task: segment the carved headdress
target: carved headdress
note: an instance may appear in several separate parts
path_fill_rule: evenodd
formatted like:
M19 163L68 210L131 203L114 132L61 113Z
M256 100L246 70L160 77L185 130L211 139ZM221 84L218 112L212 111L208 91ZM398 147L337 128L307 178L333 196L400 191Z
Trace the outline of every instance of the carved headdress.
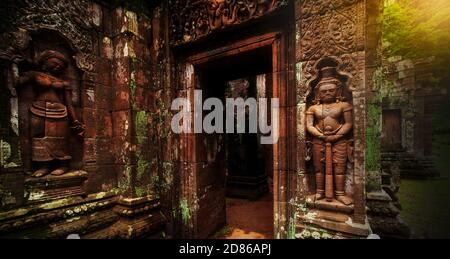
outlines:
M326 84L335 84L338 88L342 87L342 82L338 79L337 72L335 67L322 67L320 71L321 76L321 80L317 83L316 88L317 89Z
M51 50L46 50L40 54L38 61L38 65L41 66L49 59L54 58L56 58L63 62L65 67L69 66L68 65L68 61L66 57L61 53L57 51Z
M320 99L319 90L322 85L329 84L335 84L337 87L337 101L344 101L344 86L348 84L351 76L344 72L339 70L339 66L341 62L338 58L332 57L327 57L319 60L316 64L314 68L315 72L310 80L308 80L307 85L310 92L309 93L314 95L313 103L317 104L320 103Z

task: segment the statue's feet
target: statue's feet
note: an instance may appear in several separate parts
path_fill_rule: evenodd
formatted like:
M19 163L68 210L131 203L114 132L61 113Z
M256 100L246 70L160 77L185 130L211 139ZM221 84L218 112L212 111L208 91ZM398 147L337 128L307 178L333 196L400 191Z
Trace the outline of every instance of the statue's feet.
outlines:
M32 174L32 177L39 178L43 177L49 174L50 173L50 169L48 168L42 168L38 170Z
M55 176L59 176L63 175L67 172L68 172L69 169L66 167L61 167L57 169L52 172L51 175Z
M316 201L325 199L325 194L321 193L317 193L315 196L315 199Z
M337 200L347 206L351 205L352 203L353 205L353 199L347 196L336 196L336 200Z

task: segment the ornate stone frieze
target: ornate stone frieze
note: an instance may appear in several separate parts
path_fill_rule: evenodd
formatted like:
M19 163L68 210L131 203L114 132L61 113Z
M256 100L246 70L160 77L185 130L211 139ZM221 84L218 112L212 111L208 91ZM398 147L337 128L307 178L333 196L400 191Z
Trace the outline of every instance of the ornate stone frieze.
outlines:
M171 45L177 45L196 40L211 33L216 30L242 23L249 20L260 17L277 9L281 6L285 5L289 1L281 0L169 0L169 10L171 22L170 26L171 30Z
M351 53L360 50L364 43L364 30L362 21L364 18L364 6L361 1L355 0L340 0L336 1L322 0L316 1L308 0L304 0L301 5L299 25L299 32L300 48L297 57L298 60L316 60L325 56L339 56L345 53Z
M72 45L77 51L84 52L90 52L92 45L92 40L90 30L91 26L90 11L90 3L86 0L70 0L66 1L52 0L36 0L34 1L25 1L24 7L17 10L16 18L11 26L12 30L3 35L3 38L8 41L8 45L19 48L27 45L27 35L22 32L36 31L42 29L48 29L60 32ZM22 37L16 37L16 35L25 35Z

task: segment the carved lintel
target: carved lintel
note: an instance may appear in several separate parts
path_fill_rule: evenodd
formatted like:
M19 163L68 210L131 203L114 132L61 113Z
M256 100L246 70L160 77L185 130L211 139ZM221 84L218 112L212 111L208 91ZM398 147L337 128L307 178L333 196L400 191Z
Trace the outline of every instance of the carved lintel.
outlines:
M243 23L250 20L263 16L287 4L287 1L279 0L246 0L242 1L234 0L197 0L193 1L189 0L169 0L169 12L172 13L170 23L171 31L171 45L177 45L196 40L209 34L214 31L227 27Z

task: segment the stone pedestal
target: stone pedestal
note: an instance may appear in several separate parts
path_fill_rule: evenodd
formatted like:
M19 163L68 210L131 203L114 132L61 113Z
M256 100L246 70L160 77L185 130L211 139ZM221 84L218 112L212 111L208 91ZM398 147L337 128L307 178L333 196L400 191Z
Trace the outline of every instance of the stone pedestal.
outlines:
M367 212L370 224L374 233L378 235L383 238L396 238L405 239L410 237L410 230L408 226L402 219L400 216L400 210L394 205L393 201L389 195L384 191L380 191L376 192L371 192L367 194L367 200L368 212Z
M301 230L296 232L301 234L304 230L321 233L321 238L325 232L331 237L336 237L357 238L366 238L371 232L368 223L364 224L360 224L354 223L352 216L354 213L354 205L347 206L336 200L329 202L322 200L316 201L312 195L307 199L308 213L306 214L299 215L300 223L298 227Z
M61 176L49 176L42 178L25 178L25 189L26 195L29 204L45 202L57 199L63 199L68 197L77 196L81 196L85 194L84 187L83 188L84 183L87 179L88 175L86 171L73 171Z
M163 236L162 232L164 227L165 220L163 215L160 210L161 206L159 199L152 196L148 196L143 198L124 198L119 200L114 210L118 214L120 219L113 227L118 234L117 237L120 238L132 239L137 238L162 238Z

